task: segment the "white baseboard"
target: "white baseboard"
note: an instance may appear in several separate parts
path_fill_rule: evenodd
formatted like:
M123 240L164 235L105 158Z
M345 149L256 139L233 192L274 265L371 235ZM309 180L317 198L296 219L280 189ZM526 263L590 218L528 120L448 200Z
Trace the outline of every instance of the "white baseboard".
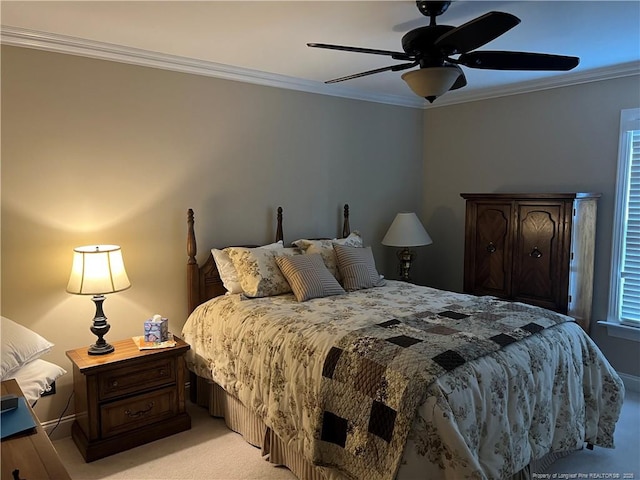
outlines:
M640 377L618 372L618 374L623 381L626 390L636 392L640 392Z
M75 418L75 414L71 414L60 419L58 424L58 419L42 422L41 424L43 428L52 441L61 439L67 437L71 437L71 427ZM56 428L56 423L58 426Z

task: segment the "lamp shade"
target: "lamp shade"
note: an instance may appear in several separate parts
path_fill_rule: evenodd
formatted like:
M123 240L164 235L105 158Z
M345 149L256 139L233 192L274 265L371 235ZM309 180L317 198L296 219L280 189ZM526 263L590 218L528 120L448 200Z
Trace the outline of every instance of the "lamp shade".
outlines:
M411 247L429 245L433 243L432 240L421 223L416 214L412 212L408 213L403 212L397 214L395 218L382 241L382 245L397 247Z
M98 295L112 293L124 290L131 286L124 265L121 248L116 245L92 245L78 247L74 249L72 269L66 291L73 294L90 295Z
M401 77L408 85L414 93L431 101L437 97L442 95L449 91L459 77L460 73L459 69L452 67L430 67L411 71L404 73Z

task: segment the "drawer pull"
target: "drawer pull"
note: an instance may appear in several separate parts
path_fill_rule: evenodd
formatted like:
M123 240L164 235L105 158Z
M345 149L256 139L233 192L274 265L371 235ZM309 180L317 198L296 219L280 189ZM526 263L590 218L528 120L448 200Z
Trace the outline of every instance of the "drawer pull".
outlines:
M162 376L166 376L167 374L166 370L164 369L160 369L159 373L161 377Z
M496 248L493 242L489 242L488 246L486 248L487 252L490 254L494 253L496 250Z
M535 258L541 258L542 256L542 252L537 248L539 247L535 246L529 255L530 257Z
M151 411L154 405L154 402L149 402L149 403L146 409L138 411L134 413L129 410L129 409L125 410L125 414L130 418L138 418L142 416L143 416Z
M112 387L117 387L118 385L118 381L112 381L111 384Z

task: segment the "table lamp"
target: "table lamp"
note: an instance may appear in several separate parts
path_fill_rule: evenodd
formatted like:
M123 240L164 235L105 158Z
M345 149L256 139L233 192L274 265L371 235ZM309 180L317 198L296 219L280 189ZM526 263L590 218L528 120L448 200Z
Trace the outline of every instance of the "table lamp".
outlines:
M426 231L415 213L411 212L402 212L397 214L395 218L382 241L383 245L402 248L397 253L400 264L400 272L401 280L406 281L410 281L410 269L412 261L416 253L408 248L427 245L434 243Z
M102 306L105 299L104 295L124 290L131 286L125 270L120 246L114 245L91 245L74 248L74 252L72 268L66 291L73 294L86 295L93 295L92 299L96 306L96 312L90 329L99 339L89 347L88 354L93 355L100 355L114 352L114 347L105 341L103 337L109 331L110 327L104 314Z

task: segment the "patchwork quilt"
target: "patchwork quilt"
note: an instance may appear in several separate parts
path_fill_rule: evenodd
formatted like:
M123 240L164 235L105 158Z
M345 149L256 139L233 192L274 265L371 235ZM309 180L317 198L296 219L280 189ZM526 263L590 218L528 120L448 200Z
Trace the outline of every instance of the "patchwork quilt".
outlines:
M547 453L574 450L587 442L604 447L613 447L613 434L624 396L622 382L592 340L568 317L534 307L389 281L386 286L298 303L292 294L246 300L239 295L223 295L200 306L190 315L181 335L191 345L186 364L195 374L215 381L263 420L289 447L331 471L330 477L362 478L494 479L508 478ZM412 366L413 356L421 353L428 359L422 367ZM343 407L341 397L357 397L357 406ZM351 352L367 352L358 365ZM331 383L338 385L337 393L331 393ZM402 384L411 388L400 394ZM340 381L348 386L340 393ZM399 405L415 405L405 411Z
M567 317L527 305L500 301L490 297L480 297L448 306L447 310L437 312L425 311L405 317L395 318L350 332L339 340L329 351L324 361L320 391L320 412L313 460L315 464L337 466L358 478L380 479L394 478L417 407L425 394L426 388L442 374L540 331L567 321Z

